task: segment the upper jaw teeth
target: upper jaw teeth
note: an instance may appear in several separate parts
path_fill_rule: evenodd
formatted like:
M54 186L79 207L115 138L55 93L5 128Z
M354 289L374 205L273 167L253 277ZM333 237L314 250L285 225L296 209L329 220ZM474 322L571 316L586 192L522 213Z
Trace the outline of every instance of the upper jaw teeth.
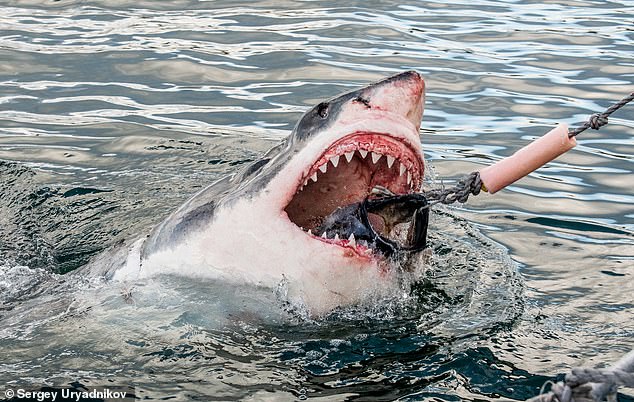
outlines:
M357 151L363 160L369 153L373 164L377 164L385 156L388 169L391 168L397 161L399 168L399 175L402 176L407 173L406 179L411 188L414 184L412 171L402 161L395 157L390 155L385 155L376 151L370 151L362 149L358 149L330 157L327 161L318 166L308 177L304 179L303 184L298 191L301 191L310 181L317 182L319 177L318 174L325 174L328 170L329 161L336 169L341 161L340 158L343 155L347 163L351 162L354 156Z

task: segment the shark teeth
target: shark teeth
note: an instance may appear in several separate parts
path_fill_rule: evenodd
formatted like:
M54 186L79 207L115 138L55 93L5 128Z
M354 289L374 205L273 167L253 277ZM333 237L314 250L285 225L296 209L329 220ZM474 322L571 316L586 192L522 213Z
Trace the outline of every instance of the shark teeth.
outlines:
M341 240L339 236L339 234L335 233L333 238L330 236L327 231L325 231L319 236L323 239L328 240L332 240L339 241ZM309 230L308 233L312 235L313 234L311 230ZM354 241L354 235L350 235L353 239Z
M310 182L318 182L318 174L326 174L329 168L328 163L330 162L334 168L338 167L341 160L341 156L344 156L346 162L351 163L357 151L361 159L365 159L370 154L373 165L379 164L382 158L385 156L387 168L390 169L397 163L398 167L399 176L403 176L407 173L405 177L407 183L412 189L416 183L414 177L414 173L408 165L412 165L409 161L399 159L399 157L380 152L377 150L372 151L367 149L358 148L347 152L343 152L338 155L327 157L320 161L321 165L316 168L311 169L309 176L305 177L302 185L298 188L297 193L301 192Z
M347 240L342 240L339 236L336 232L333 237L331 234L330 236L326 230L321 235L312 233L310 229L305 232L312 236L319 237L324 240L328 240L330 242L339 242L339 245L352 248L356 250L360 255L365 256L370 256L374 253L368 241L363 239L359 240L356 239L354 234L350 234Z
M317 235L322 238L327 239L337 240L341 240L338 233L334 233L334 237L329 236L328 232L324 231L321 235ZM351 234L348 238L347 240L352 243L356 244L356 240L354 234ZM311 235L315 235L312 231L312 229L310 229L304 230L303 228L301 229Z

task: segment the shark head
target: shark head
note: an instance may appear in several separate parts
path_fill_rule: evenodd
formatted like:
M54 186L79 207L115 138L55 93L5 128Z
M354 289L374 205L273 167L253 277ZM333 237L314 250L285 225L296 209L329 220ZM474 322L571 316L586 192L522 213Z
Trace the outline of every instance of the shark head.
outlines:
M410 70L320 103L304 114L289 137L239 174L214 184L197 194L154 230L143 246L141 257L144 273L175 272L272 287L286 280L293 296L302 300L312 313L320 314L340 305L356 302L371 290L391 287L393 275L379 251L355 237L339 238L338 233L319 233L319 229L326 218L339 208L365 200L375 186L382 186L397 194L407 194L420 189L424 170L423 156L419 133L424 101L424 81L418 73Z
M406 72L319 104L305 114L296 127L291 138L305 143L293 160L298 166L287 166L280 178L294 178L283 183L287 190L283 201L284 209L290 221L301 228L318 241L345 248L361 257L374 254L373 250L363 243L357 243L353 232L350 237L339 239L339 233L323 231L322 222L335 210L364 200L376 186L383 187L396 194L406 194L420 188L424 169L419 133L420 123L423 111L424 81L416 72ZM374 223L383 227L383 222L376 218Z

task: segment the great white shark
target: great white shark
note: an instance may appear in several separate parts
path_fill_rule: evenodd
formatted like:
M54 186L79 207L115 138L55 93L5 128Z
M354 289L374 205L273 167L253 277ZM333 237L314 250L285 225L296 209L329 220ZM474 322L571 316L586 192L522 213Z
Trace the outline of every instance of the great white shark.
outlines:
M419 132L424 106L424 80L417 72L407 71L320 103L304 113L288 137L258 160L231 177L221 179L196 194L131 248L122 267L109 275L111 279L124 281L161 274L178 274L274 288L283 281L288 284L289 296L302 302L312 314L323 314L338 306L358 302L368 297L376 297L376 292L393 291L397 285L398 269L371 243L355 238L354 232L342 239L339 232L320 231L324 219L340 207L360 202L368 197L377 185L395 194L414 193L421 188L425 165Z

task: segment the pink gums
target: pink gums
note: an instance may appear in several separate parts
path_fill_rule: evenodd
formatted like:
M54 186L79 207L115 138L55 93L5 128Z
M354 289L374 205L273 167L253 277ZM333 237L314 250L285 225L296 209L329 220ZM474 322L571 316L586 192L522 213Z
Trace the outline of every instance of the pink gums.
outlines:
M422 177L424 170L424 165L420 157L407 145L400 141L386 135L364 132L350 135L341 139L330 146L318 160L314 163L309 171L301 180L300 186L305 179L317 171L320 166L326 163L332 158L338 156L344 157L345 153L361 150L365 150L369 152L374 152L394 157L410 171L412 172L412 179L416 188L419 188L422 183Z

